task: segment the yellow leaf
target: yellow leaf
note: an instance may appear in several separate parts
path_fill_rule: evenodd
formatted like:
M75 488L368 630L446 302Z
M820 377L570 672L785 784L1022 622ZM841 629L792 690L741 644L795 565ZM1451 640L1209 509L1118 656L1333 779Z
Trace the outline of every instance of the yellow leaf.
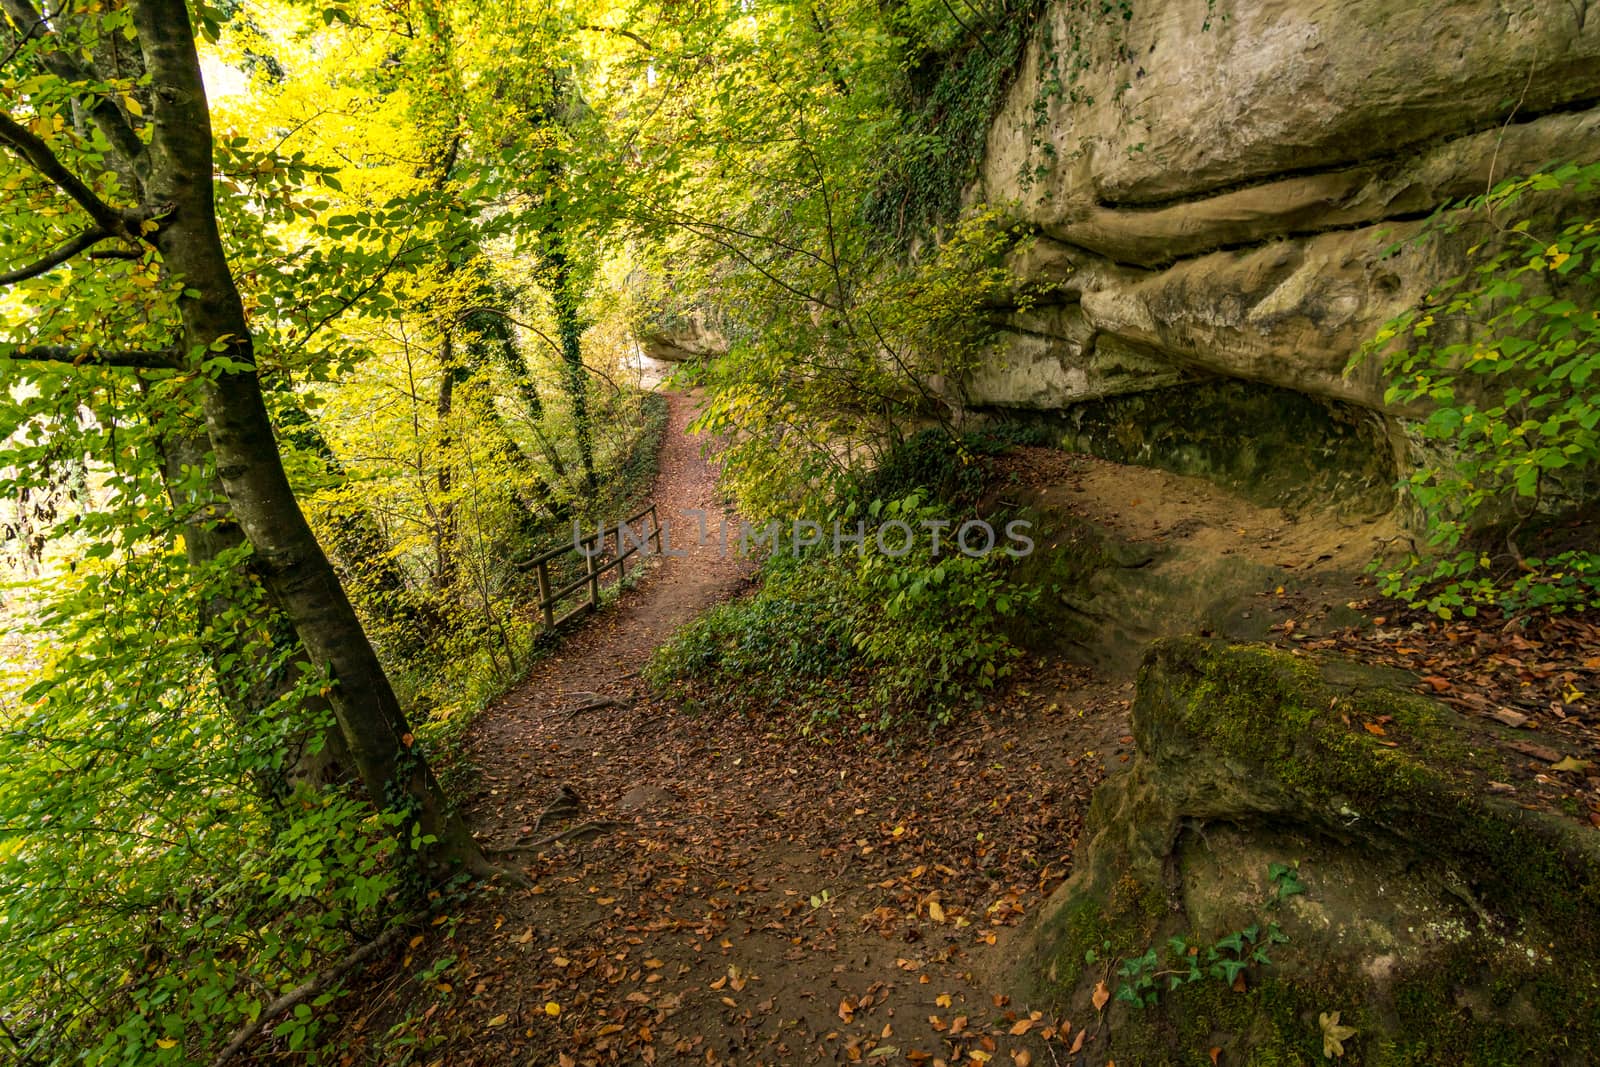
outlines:
M176 1040L168 1038L160 1038L156 1043L158 1047L165 1050L174 1048L179 1044Z
M1331 1013L1319 1013L1319 1023L1323 1038L1323 1049L1325 1058L1343 1057L1345 1053L1343 1042L1356 1035L1357 1029L1340 1024L1340 1012L1336 1011Z
M1110 999L1110 993L1103 980L1097 983L1092 995L1092 1001L1093 1005L1097 1011L1102 1011Z
M944 922L946 917L945 912L941 904L937 901L930 901L928 905L928 912L931 919L936 922Z
M124 99L124 104L129 114L135 117L141 117L143 114L142 106L135 96L129 95Z
M500 1014L488 1019L487 1026L491 1028L499 1027L505 1025L508 1021L508 1015L504 1014Z
M545 1013L552 1017L558 1017L561 1012L561 1006L556 1002L550 1001L545 1003L544 1008Z

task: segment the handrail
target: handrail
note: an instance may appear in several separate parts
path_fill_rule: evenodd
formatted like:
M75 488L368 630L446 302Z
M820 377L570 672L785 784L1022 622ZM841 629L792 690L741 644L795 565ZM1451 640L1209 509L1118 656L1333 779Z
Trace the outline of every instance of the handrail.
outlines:
M588 536L578 538L572 543L549 550L520 565L525 569L532 568L535 572L539 594L539 605L545 630L553 630L576 616L598 608L600 601L600 578L608 571L617 568L620 582L626 577L626 560L653 543L656 553L662 552L662 531L655 502L619 523L609 531L616 539L617 549L621 549L621 528L628 527L648 515L651 521L643 540L602 563L599 558L607 551L604 542L608 532L604 525ZM555 591L550 588L549 561L597 542L594 552L584 552L585 572ZM571 611L557 618L555 610L560 601L584 585L588 586L588 598Z
M517 565L521 569L529 569L555 558L576 550L578 546L595 541L597 537L603 537L607 531L602 527L595 532L564 545L559 545ZM631 526L642 517L649 515L654 519L656 512L656 504L652 502L633 516L624 519L620 525Z

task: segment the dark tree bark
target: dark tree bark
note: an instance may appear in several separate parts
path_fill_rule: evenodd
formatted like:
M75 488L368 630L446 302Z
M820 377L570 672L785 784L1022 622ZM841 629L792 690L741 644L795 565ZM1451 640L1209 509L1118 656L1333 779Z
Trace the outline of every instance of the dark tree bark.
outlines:
M598 485L594 467L591 420L588 405L588 374L582 360L581 342L585 327L579 312L580 284L561 236L556 234L546 255L565 375L565 383L573 411L575 436L579 449L584 491L591 501L597 496Z
M186 470L204 470L209 461L208 442L198 433L169 439L161 443L163 478L174 515L182 525L184 548L194 573L211 584L200 610L203 643L224 700L244 737L284 734L284 743L277 768L256 773L257 788L265 800L282 806L298 786L322 787L350 777L350 758L341 733L318 730L311 724L325 720L332 707L326 697L309 689L302 665L306 659L304 647L286 618L266 601L249 567L213 574L215 561L246 546L244 535L227 511L220 482L211 477L200 495L188 491ZM299 720L282 732L275 720L284 715ZM291 706L285 700L298 689L302 696Z
M148 201L166 209L154 238L166 271L183 281L184 294L179 301L186 351L227 357L231 367L206 381L204 411L216 468L233 514L251 545L266 588L293 624L314 664L331 674L333 706L356 769L374 805L404 812L408 839L412 824L431 840L420 859L434 876L461 866L483 873L492 869L458 815L453 812L425 760L412 747L412 737L397 698L343 588L294 497L278 451L257 375L250 329L218 230L214 204L210 118L186 4L179 0L133 0L134 23L151 85Z
M442 332L439 350L440 375L436 404L436 417L438 425L436 487L439 497L438 509L434 517L435 572L434 577L435 588L443 592L453 587L459 575L454 548L457 535L455 509L452 498L453 474L450 452L454 444L451 428L456 387L466 378L466 370L456 363L453 336L447 325Z

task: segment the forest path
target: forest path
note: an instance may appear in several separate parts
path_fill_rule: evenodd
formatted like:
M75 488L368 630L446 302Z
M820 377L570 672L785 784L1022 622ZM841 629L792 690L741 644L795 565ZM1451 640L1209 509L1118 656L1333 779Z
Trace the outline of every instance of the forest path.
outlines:
M472 727L468 758L495 787L474 797L468 813L480 835L515 829L527 820L503 803L506 788L541 788L537 780L518 775L517 754L533 743L542 743L552 723L572 722L576 708L611 700L626 703L644 691L639 675L655 650L679 627L719 601L726 600L744 587L752 570L749 562L715 544L716 523L727 514L718 496L715 472L702 453L702 440L687 431L698 410L698 398L691 394L671 393L652 497L672 551L682 556L651 556L651 571L597 615L585 618L567 633L555 651L535 665L527 680L485 712ZM706 544L697 543L702 520L713 534Z
M1066 1063L1076 1033L1000 995L1007 934L1065 878L1088 795L1109 761L1128 759L1126 686L1085 686L1085 673L1054 663L1029 664L996 707L936 740L884 744L801 742L791 722L698 715L651 695L637 674L675 627L744 587L750 568L711 544L659 562L640 584L570 634L527 682L478 718L468 742L478 778L466 812L482 840L494 845L602 824L522 857L535 886L476 892L409 952L398 972L354 1013L354 1036L399 1018L419 1064L890 1063ZM660 513L682 543L698 526L688 508L720 514L713 472L687 430L693 398L673 395L656 491ZM542 814L570 790L582 806Z
M1056 654L1027 658L983 712L932 738L799 740L794 721L756 707L745 717L700 713L652 694L638 673L677 626L746 587L749 565L712 545L692 546L696 509L720 515L714 472L687 431L695 400L672 396L655 499L686 555L657 561L638 586L572 631L523 685L477 719L468 742L479 780L466 810L486 843L545 839L523 862L533 886L474 889L412 943L402 962L345 1002L351 1049L395 1026L367 1063L449 1065L740 1064L1082 1065L1077 1042L1100 1027L1093 1011L1067 1021L1011 1000L1029 943L1020 926L1068 876L1093 786L1131 758L1128 674L1071 667ZM1371 593L1349 573L1384 529L1258 508L1195 480L1036 449L1016 449L991 472L1010 496L1095 523L1150 554L1132 573L1166 573L1174 586L1210 583L1204 562L1225 560L1244 597L1226 624L1268 639L1421 670L1483 645L1421 621L1387 629L1346 625L1338 612ZM1458 667L1425 688L1468 695L1491 681ZM1118 617L1112 638L1137 651L1158 629ZM1504 633L1494 638L1515 664L1539 649ZM1568 659L1569 633L1548 650ZM1540 696L1565 675L1552 667Z

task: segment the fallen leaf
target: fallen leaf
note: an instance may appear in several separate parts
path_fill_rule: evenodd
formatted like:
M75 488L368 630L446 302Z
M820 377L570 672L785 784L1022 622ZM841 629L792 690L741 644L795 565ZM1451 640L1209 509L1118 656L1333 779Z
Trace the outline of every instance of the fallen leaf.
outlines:
M1336 1012L1319 1014L1319 1024L1323 1038L1323 1050L1325 1058L1343 1057L1345 1053L1343 1042L1356 1035L1358 1031L1354 1028L1340 1024L1340 1012Z
M1506 743L1506 747L1517 752L1548 763L1556 762L1562 758L1560 753L1545 746L1527 741L1515 740Z
M558 1017L561 1013L561 1007L556 1001L547 1001L544 1006L544 1010L547 1015L553 1017Z
M1550 770L1560 772L1565 772L1582 774L1587 772L1592 766L1591 761L1577 759L1569 756L1551 765Z
M936 900L928 902L928 912L931 919L936 922L943 923L946 918L946 914L941 904Z
M1110 999L1110 994L1103 979L1097 983L1092 995L1092 1001L1093 1005L1097 1011L1102 1011Z
M504 1014L499 1014L489 1019L486 1025L491 1028L495 1028L503 1026L508 1022L508 1015Z
M1020 1019L1010 1027L1009 1034L1012 1036L1019 1036L1025 1034L1032 1026L1035 1020L1029 1019Z
M1217 1067L1222 1050L1220 1047L1214 1046L1209 1049L1209 1057L1213 1067Z
M1493 718L1511 727L1522 727L1528 720L1528 716L1524 714L1508 708L1501 708L1492 713Z
M1363 724L1365 730L1373 735L1382 736L1387 735L1385 730L1380 724L1370 722Z
M1069 1049L1069 1054L1077 1054L1081 1049L1085 1041L1087 1031L1080 1029Z
M1449 680L1439 676L1424 676L1421 680L1436 692L1444 692L1452 688L1452 684Z

